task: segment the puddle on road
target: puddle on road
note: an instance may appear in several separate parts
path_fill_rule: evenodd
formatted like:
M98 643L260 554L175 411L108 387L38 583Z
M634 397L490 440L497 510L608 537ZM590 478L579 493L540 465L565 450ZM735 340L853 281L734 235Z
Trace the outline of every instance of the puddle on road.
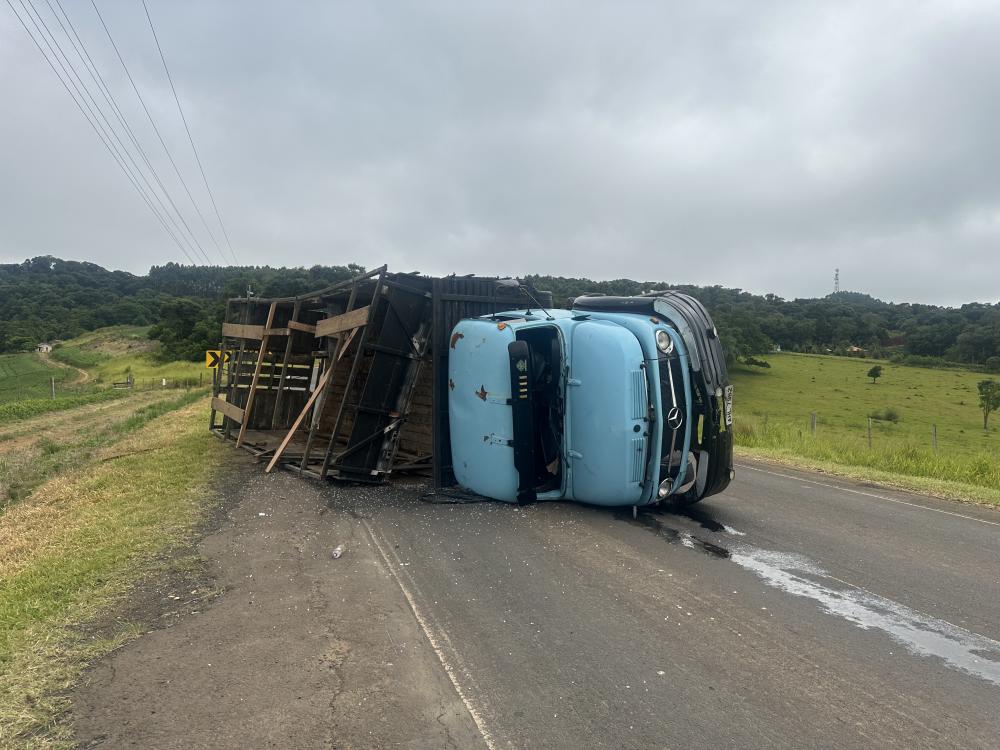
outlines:
M740 536L744 534L717 521L704 511L692 509L659 511L642 510L634 520L630 510L616 514L621 519L644 528L671 543L694 549L718 559L727 559L754 573L768 584L788 594L814 600L826 612L840 617L864 630L880 630L912 654L940 659L951 668L1000 686L1000 642L964 629L951 623L921 613L896 602L835 579L806 557L760 549L741 542L731 549L706 541L663 522L659 516L680 516L690 519L711 532Z
M883 631L912 654L940 658L950 667L1000 686L1000 642L971 632L945 621L925 615L895 602L861 589L838 583L805 557L746 547L732 552L730 559L742 567L753 572L770 585L792 595L811 599L819 603L826 612L839 616L865 630L876 629Z

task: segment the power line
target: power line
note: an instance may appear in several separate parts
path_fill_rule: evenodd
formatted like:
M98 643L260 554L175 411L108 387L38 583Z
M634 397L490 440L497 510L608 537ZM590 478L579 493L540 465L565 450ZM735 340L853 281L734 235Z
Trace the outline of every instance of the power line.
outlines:
M200 208L194 198L165 141L159 131L134 82L111 34L99 11L95 6L98 16L133 87L160 143L168 159L192 206L199 217L208 235L225 262L225 257ZM118 116L133 142L166 195L166 189L157 175L148 158L121 112L109 88L98 70L77 31L60 0L55 0L79 45L78 55L82 49L81 59L84 55L89 62L88 70L93 69L91 76L96 78L99 86ZM172 200L170 201L179 215L182 215ZM210 263L207 253L205 253L205 260ZM45 0L48 5L52 8L50 0ZM194 236L193 231L188 227L189 232ZM53 14L58 18L53 9Z
M121 53L95 1L91 0L92 5L103 28L130 83L151 126L174 169L186 191L187 186L165 141L135 82ZM210 263L206 252L206 260ZM190 191L187 192L190 198Z
M207 255L155 171L147 161L149 170L190 237L186 236L174 216L166 206L104 112L65 51L39 11L31 0L27 0L27 7L24 0L20 0L22 6L72 86L80 96L87 110L93 115L98 126L107 137L123 161L127 161L133 174L141 180L152 197L192 252L200 251L206 262L210 262ZM63 26L67 39L72 40ZM53 10L56 21L60 20ZM39 21L45 33L38 26ZM28 9L29 5L34 17Z
M111 143L101 131L95 117L93 121L81 102L73 92L67 82L59 72L54 64L20 14L13 5L12 0L5 0L29 37L64 88L84 118L91 127L110 155L164 229L191 264L198 265L167 224L114 149ZM25 14L38 31L40 37L48 44L30 13L24 5L24 0L20 0Z
M170 86L181 118L204 183L229 249L236 263L240 264L232 247L230 239L216 202L191 133L160 44L149 11L146 0L141 0Z
M210 262L207 255L180 211L121 110L114 96L100 72L67 13L59 0L56 3L69 26L68 30L49 0L45 1L92 79L111 109L157 184L202 252L206 261ZM195 210L200 214L195 204Z

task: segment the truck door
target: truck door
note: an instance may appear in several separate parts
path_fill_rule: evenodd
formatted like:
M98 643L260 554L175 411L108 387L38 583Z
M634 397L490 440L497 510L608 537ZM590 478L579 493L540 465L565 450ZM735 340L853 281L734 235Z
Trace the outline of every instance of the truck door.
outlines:
M603 505L629 505L642 503L644 493L643 483L649 446L648 393L642 350L636 337L624 328L606 321L587 321L573 328L571 366L567 391L570 419L570 453L573 498L579 501Z

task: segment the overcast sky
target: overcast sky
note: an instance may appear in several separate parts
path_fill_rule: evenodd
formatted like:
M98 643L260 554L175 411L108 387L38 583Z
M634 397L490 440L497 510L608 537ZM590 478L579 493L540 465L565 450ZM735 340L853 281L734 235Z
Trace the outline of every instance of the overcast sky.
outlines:
M1000 299L1000 2L624 2L272 3L146 0L213 190L240 262L271 265L360 264L429 273L548 274L727 285L790 297L823 295L832 291L834 267L840 267L842 287L890 300L952 304ZM113 161L6 4L0 8L0 263L48 253L136 272L183 256ZM221 238L139 0L96 0L138 86L212 230ZM163 182L214 262L221 258L175 177L88 0L60 0ZM73 55L45 0L30 0ZM25 19L26 0L10 0Z

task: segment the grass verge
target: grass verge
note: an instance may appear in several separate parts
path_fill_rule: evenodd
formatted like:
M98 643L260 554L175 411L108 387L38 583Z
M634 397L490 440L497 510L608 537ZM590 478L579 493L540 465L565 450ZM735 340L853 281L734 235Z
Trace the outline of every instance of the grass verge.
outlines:
M761 458L785 464L923 493L949 499L974 502L1000 507L1000 463L994 454L984 451L972 453L936 453L920 446L898 443L870 448L855 441L832 437L812 436L784 425L767 424L751 419L742 419L733 426L738 455L753 458Z
M98 657L137 634L134 626L124 625L116 632L100 637L85 637L79 626L94 620L126 595L131 586L152 570L155 558L185 540L202 517L207 505L206 483L219 463L217 444L204 428L204 404L200 400L136 426L116 447L116 453L71 476L56 477L0 516L0 676L0 748L64 748L72 745L71 731L64 718L68 700L62 692L72 684L88 661Z

